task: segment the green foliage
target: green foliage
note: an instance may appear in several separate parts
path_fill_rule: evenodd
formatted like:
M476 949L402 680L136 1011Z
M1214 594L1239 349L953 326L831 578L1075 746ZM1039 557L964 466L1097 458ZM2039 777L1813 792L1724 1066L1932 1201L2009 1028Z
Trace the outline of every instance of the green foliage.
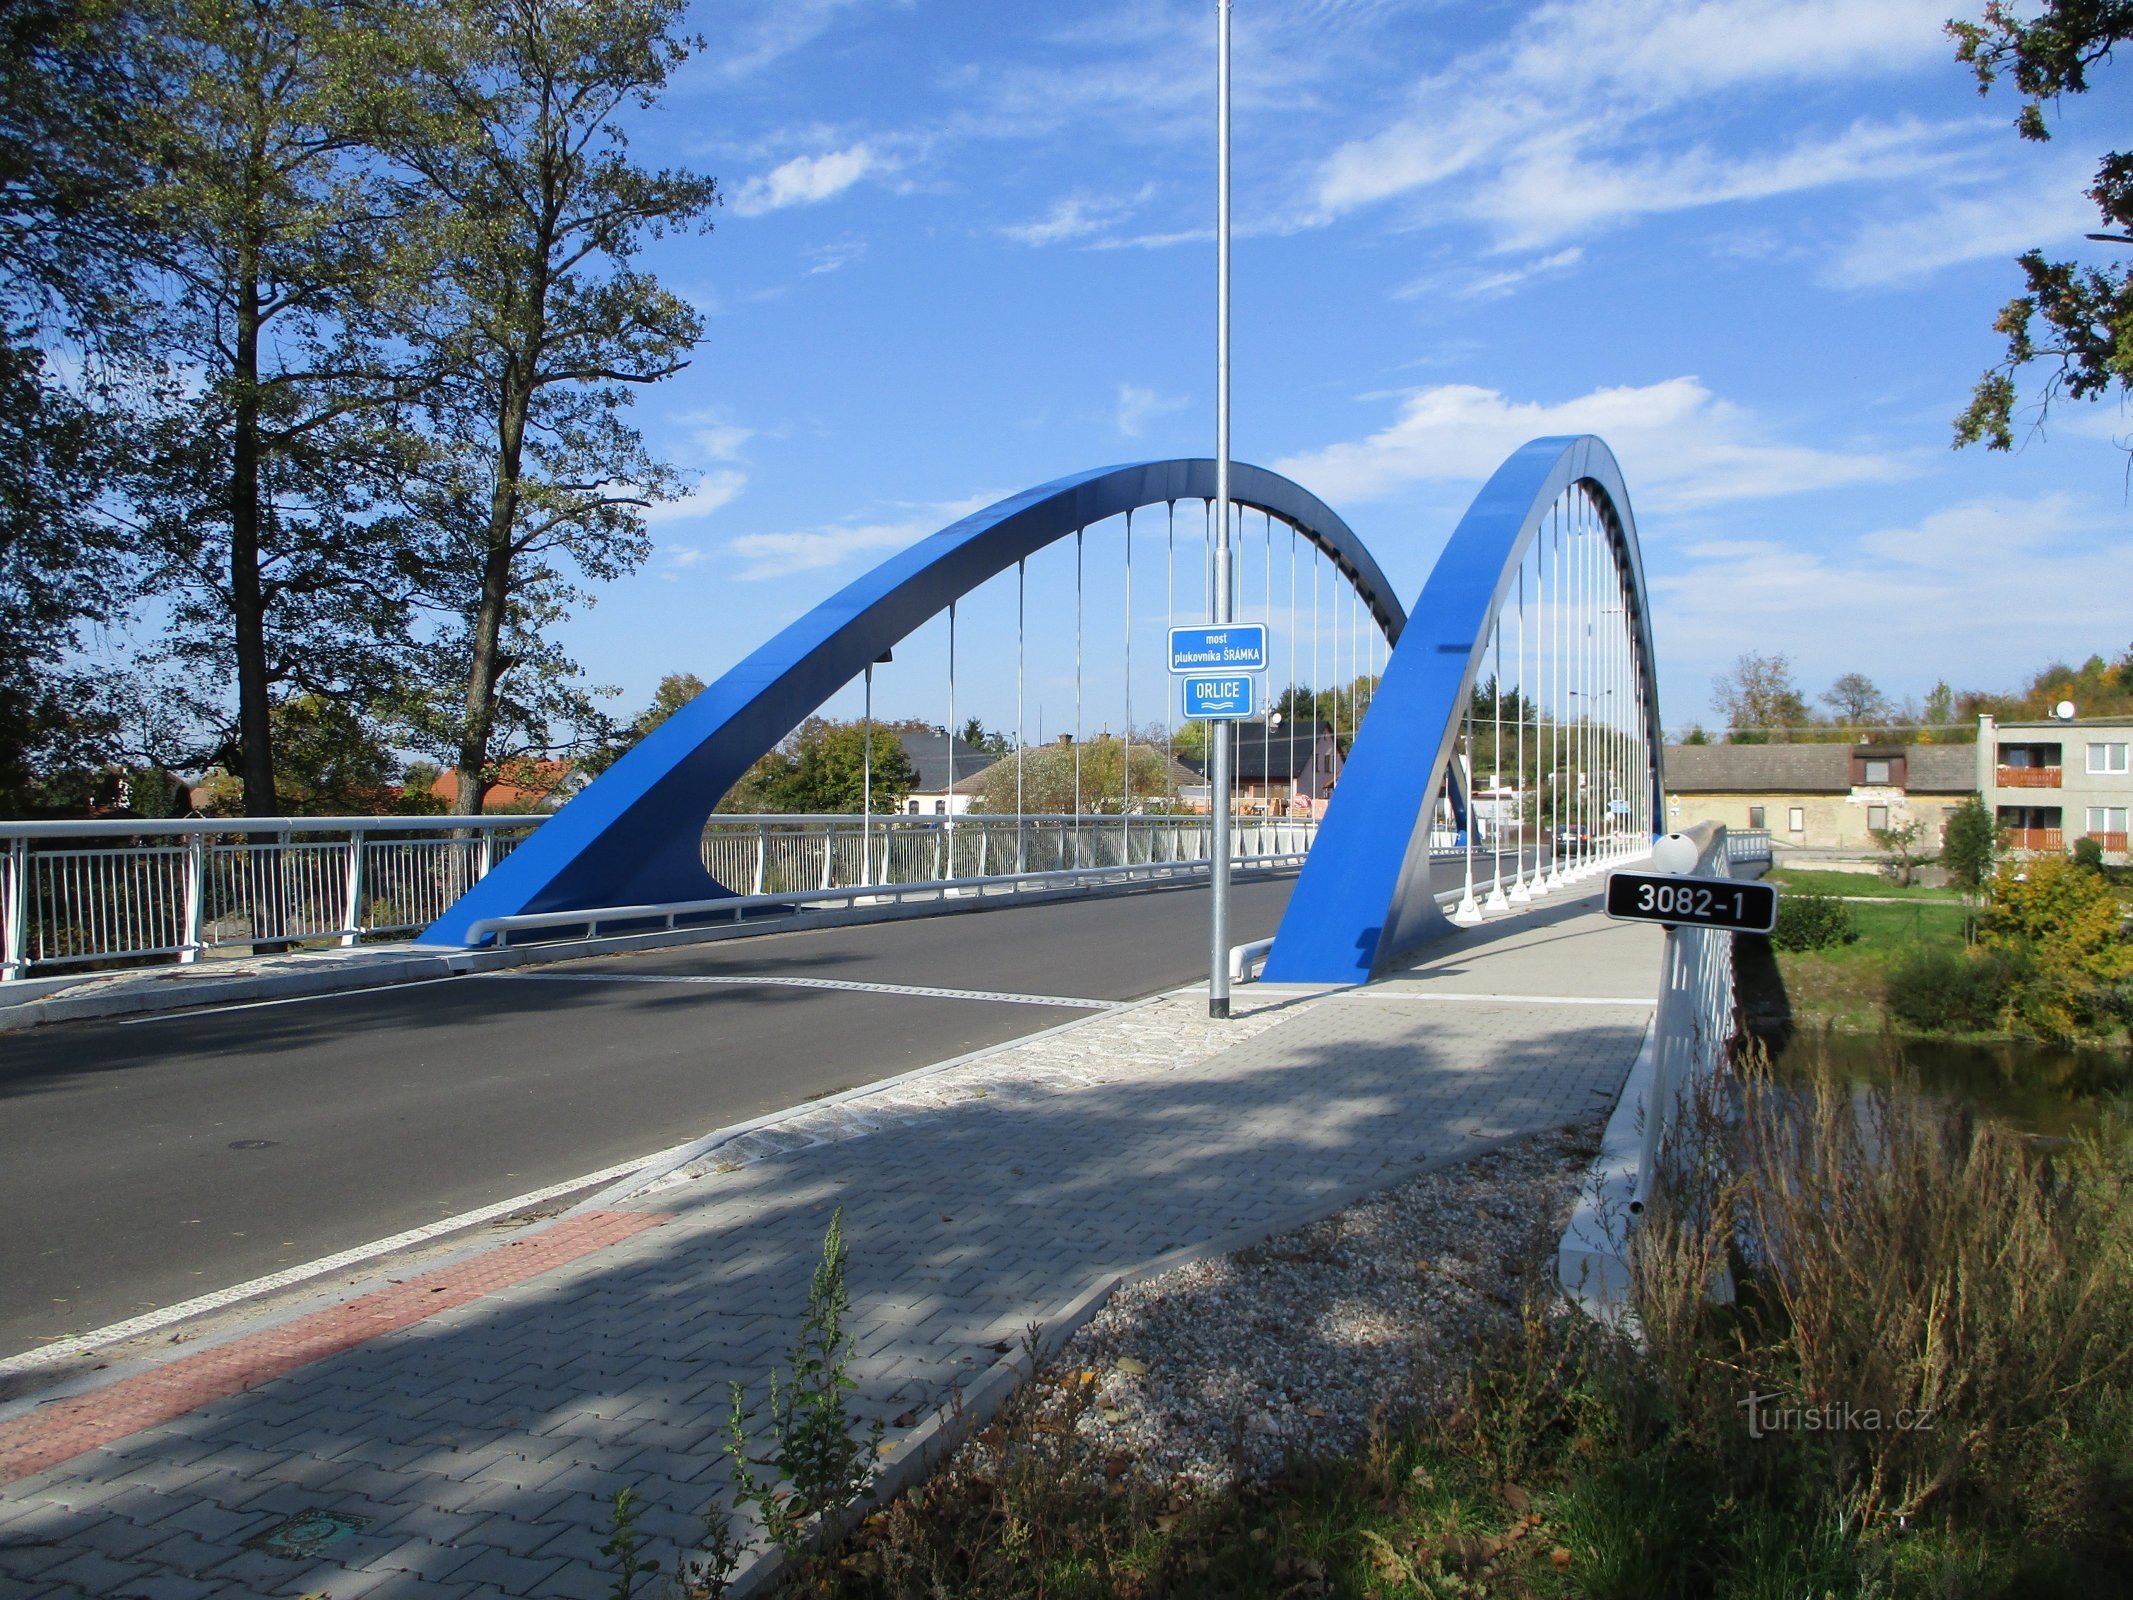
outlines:
M2101 875L2104 864L2102 844L2094 836L2084 835L2074 841L2070 854L2075 865L2085 870Z
M1886 1002L1890 1015L1905 1026L1924 1032L1986 1032L1998 1029L2017 975L2012 963L1997 953L1926 946L1901 955L1890 965L1884 978Z
M958 732L958 737L971 748L995 759L1012 751L1013 743L1008 735L985 729L980 718L972 715Z
M2007 340L2005 359L1981 377L1969 406L1955 422L1957 447L1980 441L1997 450L2012 449L2017 372L2038 362L2048 365L2036 409L2039 426L2055 400L2092 400L2133 393L2133 271L2124 266L2092 267L2051 259L2035 248L2019 257L2026 290L2003 306L1993 326ZM1958 59L1974 71L1981 95L1988 93L2001 75L2010 73L2022 101L2014 124L2022 138L2041 142L2051 137L2046 108L2090 88L2090 72L2108 62L2115 47L2133 38L2133 5L2126 0L2046 0L2026 17L2008 0L1988 0L1982 21L1950 21ZM2106 151L2087 192L2107 227L2123 234L2133 229L2133 153Z
M1173 775L1159 745L1135 742L1130 751L1131 793L1127 793L1128 754L1125 740L1107 736L1072 745L1055 744L1031 748L1022 755L1023 808L1030 814L1069 814L1078 811L1085 814L1117 814L1129 805L1136 812L1160 813L1172 809L1177 783L1191 781L1189 774ZM978 806L988 813L1013 814L1017 803L1016 761L1010 754L986 770L979 784Z
M2073 1037L2094 1031L2117 1015L2123 988L2133 976L2133 944L2123 936L2119 903L2106 880L2060 856L2043 856L2005 862L1992 878L1989 901L1980 920L1980 945L2006 959L2018 973L2008 1003L2011 1021L2045 1037Z
M611 1600L633 1600L638 1593L638 1579L656 1574L662 1564L657 1560L644 1560L641 1555L642 1538L637 1529L636 1490L626 1485L616 1490L611 1498L609 1538L600 1546L600 1552L616 1561L617 1575L610 1592Z
M1731 743L1785 742L1793 731L1810 723L1814 719L1794 681L1791 663L1783 653L1766 656L1749 653L1740 656L1732 669L1714 680L1712 705L1726 719Z
M1883 828L1871 830L1871 835L1877 847L1884 852L1883 872L1901 887L1909 887L1914 880L1917 863L1916 846L1926 830L1923 820L1913 818L1904 820Z
M848 1396L858 1386L848 1373L852 1350L842 1328L849 1307L848 1250L842 1239L840 1207L832 1216L810 1285L807 1312L793 1353L790 1379L783 1379L774 1367L770 1376L767 1475L758 1475L753 1451L765 1440L758 1432L741 1383L733 1382L727 1451L733 1465L736 1504L753 1507L766 1534L790 1555L797 1555L817 1523L869 1495L884 1426L879 1420L862 1429L850 1411Z
M1970 794L1947 817L1939 861L1951 884L1969 894L1978 894L1992 874L1999 832L1991 811L1977 794Z
M370 815L394 809L394 792L400 766L375 729L344 701L316 695L296 695L273 708L277 790L293 815Z
M613 737L599 744L580 764L589 775L598 776L685 705L703 692L705 685L695 674L685 672L663 676L649 705Z
M1834 896L1810 892L1794 893L1780 894L1776 924L1770 936L1773 946L1786 951L1817 951L1852 942L1858 937L1850 905Z
M867 792L867 771L871 764L873 809L876 814L899 812L919 775L896 735L896 725L876 723L870 741L864 722L836 722L814 716L758 761L720 802L716 810L727 813L859 814Z

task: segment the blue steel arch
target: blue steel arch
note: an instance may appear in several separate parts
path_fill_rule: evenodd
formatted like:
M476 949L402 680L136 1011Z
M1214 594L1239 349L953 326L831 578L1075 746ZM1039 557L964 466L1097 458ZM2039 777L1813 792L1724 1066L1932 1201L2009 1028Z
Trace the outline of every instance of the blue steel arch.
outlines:
M1572 486L1583 486L1596 507L1633 613L1638 678L1649 730L1660 728L1644 574L1627 490L1613 454L1601 439L1589 436L1536 438L1515 452L1485 484L1454 531L1414 607L1361 724L1331 804L1287 907L1262 973L1268 982L1362 984L1401 954L1443 931L1446 920L1435 902L1429 836L1434 808L1496 618L1551 506ZM1647 745L1652 818L1664 816L1659 739Z
M1212 459L1178 459L1096 469L1041 485L974 513L893 556L792 624L685 705L516 848L426 931L423 941L462 944L476 920L507 915L718 898L728 893L701 864L700 839L708 810L750 765L869 664L951 603L1023 558L1079 529L1148 505L1215 498L1215 468ZM1232 499L1295 527L1337 563L1391 641L1399 638L1406 614L1375 560L1344 521L1307 489L1265 469L1237 462L1231 472Z

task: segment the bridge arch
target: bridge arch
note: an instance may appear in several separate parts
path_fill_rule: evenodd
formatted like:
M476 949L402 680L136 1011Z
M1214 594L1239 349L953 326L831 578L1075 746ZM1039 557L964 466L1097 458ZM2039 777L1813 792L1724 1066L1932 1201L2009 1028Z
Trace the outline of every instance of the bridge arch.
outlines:
M1016 562L1078 530L1142 507L1215 497L1215 463L1202 457L1098 468L1041 485L973 513L891 557L794 622L676 712L503 859L423 934L424 941L463 945L474 922L490 917L719 898L728 892L705 869L699 851L704 821L712 806L751 765L833 694L927 620ZM1232 499L1288 525L1328 555L1389 641L1398 643L1407 616L1374 558L1344 521L1306 488L1263 468L1236 462L1230 471Z
M1439 794L1459 787L1453 751L1489 652L1491 634L1544 527L1567 496L1590 515L1623 606L1630 645L1626 676L1646 736L1637 755L1635 818L1649 827L1664 815L1656 678L1642 561L1626 486L1613 454L1601 439L1589 435L1536 438L1515 452L1485 484L1452 534L1410 615L1360 727L1332 802L1287 907L1262 974L1270 982L1360 984L1445 928L1429 841Z

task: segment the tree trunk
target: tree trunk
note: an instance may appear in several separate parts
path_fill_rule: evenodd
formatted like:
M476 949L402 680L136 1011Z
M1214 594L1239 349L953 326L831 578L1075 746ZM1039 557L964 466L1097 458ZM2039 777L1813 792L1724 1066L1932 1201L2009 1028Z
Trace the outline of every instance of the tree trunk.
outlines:
M265 608L260 562L261 490L261 445L259 421L258 351L260 328L257 252L247 247L241 265L237 296L233 380L234 402L230 488L230 597L233 617L238 699L238 746L243 808L247 816L268 817L280 815L272 753Z
M486 532L481 587L472 635L472 650L452 814L470 816L480 814L488 786L485 776L502 664L501 645L512 585L512 546L525 427L531 404L531 388L518 368L508 375L499 421L497 478Z

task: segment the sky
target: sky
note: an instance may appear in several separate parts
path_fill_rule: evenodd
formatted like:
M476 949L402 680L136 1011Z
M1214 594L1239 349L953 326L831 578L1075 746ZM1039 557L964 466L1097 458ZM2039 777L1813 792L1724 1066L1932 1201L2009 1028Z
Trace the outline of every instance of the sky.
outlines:
M1744 652L1787 654L1809 698L1854 670L1900 699L1932 687L2014 688L2049 659L2122 654L2133 640L2132 419L2116 404L2059 407L2009 455L1951 448L1952 420L2003 346L1991 319L2019 286L2022 248L2103 261L2085 185L2133 107L2133 64L2107 66L2041 145L2016 138L2011 90L1982 99L1942 30L1956 0L1597 0L1545 5L1420 0L1238 0L1235 10L1234 455L1295 477L1348 520L1410 603L1466 503L1506 454L1538 434L1597 432L1622 461L1648 571L1665 725L1711 720L1711 680ZM653 557L568 626L564 642L627 715L672 671L713 678L885 555L1000 497L1092 466L1214 452L1214 3L1003 5L972 0L724 0L691 13L707 44L630 132L638 159L714 175L726 196L710 231L655 243L642 263L707 313L707 337L687 371L639 396L637 422L694 487L655 513ZM1033 561L1026 735L1072 727L1071 550ZM1126 716L1120 528L1090 535L1082 670L1085 730ZM960 608L956 716L1015 726L1012 580ZM1163 529L1137 518L1131 718L1162 718ZM946 722L945 623L928 624L876 675L875 712Z

